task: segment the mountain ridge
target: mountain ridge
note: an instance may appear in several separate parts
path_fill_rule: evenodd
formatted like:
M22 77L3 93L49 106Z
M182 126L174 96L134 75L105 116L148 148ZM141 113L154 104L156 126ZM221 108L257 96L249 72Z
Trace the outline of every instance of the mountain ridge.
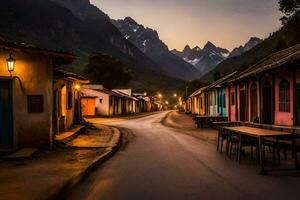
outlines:
M232 57L238 56L244 53L252 48L261 42L262 40L256 37L251 37L249 41L237 48L233 49L233 51L229 52L228 50L224 48L218 47L211 42L209 41L204 45L203 49L202 49L197 46L193 48L192 48L188 45L186 45L182 51L179 51L175 49L171 51L176 55L180 57L187 62L193 65L200 71L204 74L208 73L213 70L216 66L224 61L229 58Z
M219 72L222 75L226 75L234 71L242 70L253 65L262 59L278 51L288 48L292 46L300 43L300 37L299 39L300 31L300 14L298 13L292 18L282 27L278 30L270 34L270 36L251 49L238 56L234 56L229 58L220 64L214 69L210 72L204 75L201 79L204 81L213 81L213 79L215 72Z
M36 0L25 1L13 0L2 0L0 10L0 32L3 37L10 40L27 43L44 48L73 52L78 55L79 61L66 68L72 72L81 73L84 67L88 62L89 56L97 53L101 53L110 55L124 63L128 66L134 75L132 81L124 87L134 87L143 92L149 88L149 82L152 87L172 89L173 88L184 87L184 81L170 77L161 73L160 66L142 52L130 42L124 38L120 31L111 23L107 15L93 5L87 0L42 0L44 1ZM161 81L152 81L154 76ZM168 81L168 83L162 81Z
M169 50L168 46L160 39L157 31L153 29L144 26L144 25L140 24L130 17L123 18L125 19L112 20L112 22L121 32L127 40L128 40L149 57L161 66L165 74L169 74L177 78L182 78L186 80L196 79L200 77L201 73L192 65L186 63L176 56L171 52Z

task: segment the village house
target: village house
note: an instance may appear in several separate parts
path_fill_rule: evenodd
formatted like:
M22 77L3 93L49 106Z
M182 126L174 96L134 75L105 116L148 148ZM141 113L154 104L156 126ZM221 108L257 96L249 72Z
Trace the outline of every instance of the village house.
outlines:
M207 109L206 114L210 116L220 116L224 117L228 116L227 108L228 102L226 96L226 87L222 84L226 81L232 77L237 73L235 72L232 73L227 75L214 82L210 85L204 89L204 93L206 93L206 100L207 104L206 107Z
M75 58L72 54L43 49L20 43L13 42L0 39L0 119L0 149L9 151L28 146L47 148L51 148L54 138L52 122L53 116L53 70L62 65L72 63Z
M111 90L106 89L101 85L84 85L81 91L82 91L81 104L82 102L82 112L83 116L114 116L123 114L122 109L123 100L123 96Z
M82 77L73 73L57 69L54 70L53 91L53 133L56 134L70 130L75 123L79 123L81 118L81 101L80 103L81 89L82 85L90 82Z
M190 95L187 102L187 110L193 114L198 115L205 115L206 113L206 95L205 91L206 87L202 87Z
M147 97L147 94L145 93L142 94L138 93L133 93L133 96L138 99L137 112L137 113L146 112L147 112L147 102L149 101Z
M122 96L123 101L122 104L122 114L133 114L138 113L138 108L137 108L139 100L133 96L132 95L132 90L130 89L113 89L112 91Z
M296 45L292 47L275 53L262 60L256 64L243 71L231 79L227 81L227 97L230 104L228 108L229 118L232 121L246 121L257 122L265 124L271 124L291 126L300 126L300 45Z

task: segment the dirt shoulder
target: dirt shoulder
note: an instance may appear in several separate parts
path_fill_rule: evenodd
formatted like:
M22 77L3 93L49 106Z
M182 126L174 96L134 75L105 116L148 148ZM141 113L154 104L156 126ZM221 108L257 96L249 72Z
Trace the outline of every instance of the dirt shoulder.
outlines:
M215 144L217 140L217 130L208 128L197 128L193 118L190 116L184 113L177 111L170 111L162 121L161 123L164 125L174 129L181 133L190 135L199 139L210 142Z

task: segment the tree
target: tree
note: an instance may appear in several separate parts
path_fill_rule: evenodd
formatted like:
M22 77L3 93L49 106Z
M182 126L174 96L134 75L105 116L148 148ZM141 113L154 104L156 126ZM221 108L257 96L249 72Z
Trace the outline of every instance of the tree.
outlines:
M284 24L285 23L292 17L297 13L299 12L300 6L300 0L279 0L279 9L285 16L282 17L281 20Z
M188 82L186 86L187 88L186 87L187 91L187 96L191 95L192 93L201 88L205 86L206 86L206 84L199 80L193 80L189 82Z
M84 72L83 72L86 77L88 77L91 82L97 84L102 84L107 88L111 89L115 87L121 87L127 84L131 79L131 74L127 66L118 60L108 55L100 54L96 54L98 55L91 56L90 59L89 64L85 66Z
M216 81L220 79L221 77L221 73L218 71L217 70L214 74L214 81Z

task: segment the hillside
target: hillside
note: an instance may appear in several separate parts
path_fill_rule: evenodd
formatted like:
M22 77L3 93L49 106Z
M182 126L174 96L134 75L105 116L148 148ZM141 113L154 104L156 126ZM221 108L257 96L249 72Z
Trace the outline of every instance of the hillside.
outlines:
M162 87L166 85L163 80L169 81L167 86L177 88L184 85L184 81L170 78L168 76L161 74L161 67L123 37L119 30L111 23L109 17L97 8L90 4L88 0L52 0L32 0L28 1L12 0L2 0L0 10L0 35L4 38L32 44L40 47L73 52L78 55L80 59L68 69L73 71L79 73L83 70L83 66L87 64L88 56L99 52L113 56L128 66L134 75L131 82L123 87L138 85L138 89L147 90L149 87L148 83L152 81L153 76L159 77L161 81L152 83L151 87Z
M239 56L232 57L219 64L214 70L205 75L201 79L204 81L212 81L214 73L218 71L223 75L225 75L237 70L241 70L254 64L265 57L273 53L300 43L300 15L297 15L292 19L283 27L279 30L270 35L270 37L266 39L252 49L246 52Z

